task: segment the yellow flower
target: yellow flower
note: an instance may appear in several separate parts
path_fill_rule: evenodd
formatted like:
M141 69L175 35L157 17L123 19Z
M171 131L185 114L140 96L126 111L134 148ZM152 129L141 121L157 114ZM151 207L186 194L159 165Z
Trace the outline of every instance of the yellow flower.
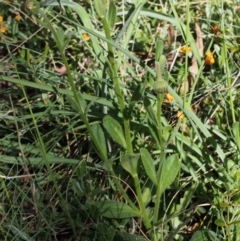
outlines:
M14 18L15 20L20 21L21 20L21 16L18 14L16 14Z
M83 33L82 36L85 41L89 41L90 39L90 38L89 34L85 33Z
M166 96L165 101L171 102L174 101L174 97L169 93L167 93Z
M3 18L0 14L0 24L4 23L3 22Z
M212 29L212 32L217 36L219 36L221 34L220 31L219 25L215 24Z
M184 113L182 111L178 111L177 113L177 117L179 120L183 120L184 116ZM192 105L191 107L190 105L190 110L193 111Z
M5 25L1 25L3 26L0 26L0 33L6 33L7 31L7 27Z
M182 46L179 51L181 53L185 54L191 52L191 47L189 46L184 45L186 46Z
M177 114L177 118L181 120L184 118L184 115L182 111L178 111Z
M208 51L206 55L205 62L206 65L211 65L215 63L215 60L212 52L210 51Z

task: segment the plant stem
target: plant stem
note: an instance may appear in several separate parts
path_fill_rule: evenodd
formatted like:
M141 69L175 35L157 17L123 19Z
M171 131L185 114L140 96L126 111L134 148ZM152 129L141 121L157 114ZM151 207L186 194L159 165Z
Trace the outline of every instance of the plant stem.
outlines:
M134 183L136 190L137 195L140 208L140 210L142 215L142 219L146 229L149 230L152 226L148 217L145 207L143 200L141 191L139 178L137 174L133 176Z
M158 128L158 133L160 145L160 156L159 167L157 176L158 178L157 182L157 186L155 206L154 213L153 222L155 225L158 221L158 216L161 198L161 189L158 187L160 187L161 177L161 172L164 159L165 155L164 148L165 143L162 137L163 130L162 132L161 114L162 110L161 111L164 95L162 94L158 94L157 97L157 113L158 125L157 130Z
M79 96L82 94L77 92L73 79L70 69L63 47L60 42L57 34L44 12L41 9L39 10L47 24L49 28L53 34L57 45L61 55L64 65L66 68L68 77L68 81L71 87L71 89L73 93L74 98L78 106L78 112L80 116L87 128L89 132L89 134L98 152L100 157L106 162L108 159L108 158L104 153L102 150L101 146L99 146L98 142L94 134L90 125L87 117L84 112L80 103Z
M119 83L119 79L117 69L116 62L114 57L114 53L112 45L109 43L107 43L108 47L108 52L109 64L112 66L109 66L112 71L112 76L114 88L118 101L123 117L123 120L125 135L127 146L127 152L131 154L133 151L131 140L130 130L130 126L129 117L126 117L126 107L124 101L124 100L120 87ZM103 17L102 21L105 33L108 40L112 41L109 27L107 21L105 17Z

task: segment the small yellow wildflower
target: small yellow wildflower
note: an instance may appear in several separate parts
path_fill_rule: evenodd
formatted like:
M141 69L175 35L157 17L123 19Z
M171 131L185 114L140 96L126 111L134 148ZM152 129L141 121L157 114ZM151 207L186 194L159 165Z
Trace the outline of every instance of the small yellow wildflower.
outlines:
M0 24L4 23L3 22L3 18L0 14Z
M191 47L189 46L184 45L186 46L182 46L179 51L181 53L185 54L191 52Z
M206 55L205 62L206 65L211 65L215 63L215 60L212 52L210 51L208 51Z
M89 41L90 39L90 38L89 34L85 33L83 33L82 36L85 41Z
M184 113L182 111L178 111L177 113L177 117L179 120L183 120L184 116ZM190 110L193 111L192 105L191 107L190 105Z
M3 26L0 26L0 33L6 33L7 31L7 27L5 25L1 25Z
M184 115L182 111L178 111L177 114L177 118L181 120L184 118Z
M18 14L16 14L14 18L15 20L20 21L21 20L21 16Z
M170 102L174 101L174 97L169 93L167 93L166 96L165 101Z

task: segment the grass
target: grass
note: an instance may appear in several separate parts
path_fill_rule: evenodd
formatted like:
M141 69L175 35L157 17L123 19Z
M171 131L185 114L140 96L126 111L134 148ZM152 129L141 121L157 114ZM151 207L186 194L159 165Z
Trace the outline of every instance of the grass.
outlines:
M166 240L198 241L207 240L239 240L239 178L240 136L238 79L239 75L239 1L127 1L35 1L5 1L0 2L0 47L1 51L0 72L1 81L0 114L0 175L2 188L0 192L1 201L0 210L1 219L0 232L1 240L113 240Z

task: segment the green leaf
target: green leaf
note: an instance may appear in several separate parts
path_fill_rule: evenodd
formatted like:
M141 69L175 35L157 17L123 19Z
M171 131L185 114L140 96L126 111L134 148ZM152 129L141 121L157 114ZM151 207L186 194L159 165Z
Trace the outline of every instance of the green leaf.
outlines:
M131 7L126 13L127 14L125 23L124 24L121 29L121 30L117 35L115 42L117 44L119 44L119 41L123 39L124 36L124 41L122 41L121 46L124 49L128 49L129 42L132 38L134 33L135 33L135 27L139 19L140 12L145 3L145 1L138 1L137 5ZM121 51L121 52L125 53L122 51Z
M121 159L121 164L124 169L133 176L137 175L140 165L140 154L125 154Z
M147 206L149 203L150 202L152 201L153 197L155 194L155 188L152 186L154 185L150 179L148 179L144 184L144 186L142 192L142 199L145 206Z
M78 100L80 104L82 111L85 112L87 108L87 103L80 92L79 91L77 95L78 99Z
M157 184L159 185L158 188L160 188L161 192L160 190L161 195L172 183L175 179L180 169L180 164L179 159L177 154L174 154L170 156L165 160L164 161L161 172L160 173L160 182Z
M58 27L58 29L56 31L57 36L62 48L65 46L64 42L65 38L65 34L63 29L60 27Z
M198 185L198 183L194 182L192 182L191 186L184 192L182 197L180 199L178 204L173 205L171 212L172 213L182 213L184 209L185 210L186 210L189 204L192 200L193 196ZM171 224L174 229L181 226L182 220L182 219L181 215L173 215L175 216L171 218Z
M127 204L115 201L109 200L105 201L100 201L93 204L96 205L100 212L102 216L109 218L119 219L123 218L138 217L140 216L139 212L135 211L129 206Z
M68 102L73 109L78 112L79 110L79 108L77 104L73 98L69 95L66 95L66 98Z
M230 204L229 204L225 202L220 202L219 205L221 208L226 208L230 207Z
M114 27L116 19L117 14L117 10L115 4L112 2L111 1L109 6L108 13L108 20L109 28L112 29Z
M106 129L108 133L114 141L115 141L120 145L126 149L126 143L123 132L122 128L118 121L117 121L110 116L108 115L104 117L103 121L103 125L105 129Z
M69 95L67 94L66 96L68 101L72 108L78 112L80 111L80 107L81 108L81 111L84 112L86 110L87 104L85 100L79 92L78 95L78 99L80 106L77 103L74 98L73 98Z
M234 124L233 122L233 126L232 129L235 140L235 143L237 144L239 151L240 149L240 137L239 132L240 134L239 129L240 129L239 126L239 122L235 122Z
M40 90L42 90L55 93L62 94L66 95L73 96L73 94L71 90L64 89L53 87L44 83L45 84L40 83L36 83L31 81L28 81L23 79L13 78L2 75L0 75L2 80L13 83L21 85L26 86ZM84 94L81 93L80 97L78 98L82 98L81 97L85 100L82 100L80 99L80 103L81 101L83 106L84 108L84 101L86 103L85 99L90 101L93 101L102 105L104 105L110 108L113 108L113 104L105 99L90 95Z
M99 17L102 18L105 16L107 8L107 4L105 0L94 0L94 3L96 11Z
M98 237L102 237L99 239L101 240L116 241L114 237L115 235L115 229L110 226L106 222L106 224L102 222L100 222L96 225L96 229L95 233L96 233ZM98 238L94 239L92 240L98 240ZM107 233L106 231L107 229Z
M209 238L207 241L211 241L209 240L214 241L220 241L219 237L218 239L219 235L211 230L208 230L208 234ZM205 232L205 231L206 230L202 231Z
M14 22L13 20L11 34L13 35L17 35L19 32L18 23L19 22L15 20Z
M239 225L240 224L240 220L235 220L231 222L230 221L229 225Z
M153 138L154 138L158 145L160 145L160 137L158 135L158 127L155 125L149 120L148 121L148 127L150 131Z
M209 238L207 234L206 230L202 231L197 231L192 237L190 241L209 241Z
M218 226L221 227L222 227L226 226L225 221L222 219L216 219L214 223Z
M149 153L147 149L143 148L140 149L140 150L142 162L145 170L148 176L152 181L153 183L157 184L157 180L156 173L154 165L154 162Z
M128 118L130 118L131 114L132 111L135 105L142 97L144 93L145 89L145 85L143 84L139 84L135 89L133 95L132 94L131 100L129 106L128 114Z
M79 160L77 159L72 159L57 157L51 154L47 154L47 159L48 159L50 164L55 163L66 164L70 165L69 164L79 165ZM17 164L15 163L24 164L24 159L21 157L12 156L8 155L0 155L0 160L2 163ZM42 157L30 157L32 158L28 158L28 163L31 165L39 165L44 164L44 161Z
M103 160L106 160L107 158L107 153L106 142L105 138L104 133L100 125L98 124L94 124L91 128L97 142L96 144L95 142L95 146L97 153L98 151L99 156L102 157Z
M148 114L150 119L153 121L154 125L158 126L158 124L156 123L158 123L156 115L153 109L151 101L145 96L144 99L144 106Z
M13 225L8 225L8 229L15 235L13 236L19 240L20 239L22 240L35 241L36 239L29 236L29 234L20 229L19 229Z
M87 170L87 165L85 159L84 161L80 161L78 168L78 178L82 178L86 175L88 171Z
M163 129L162 138L163 136L164 142L165 142L169 141L170 135L172 131L172 127L170 126L165 126Z

